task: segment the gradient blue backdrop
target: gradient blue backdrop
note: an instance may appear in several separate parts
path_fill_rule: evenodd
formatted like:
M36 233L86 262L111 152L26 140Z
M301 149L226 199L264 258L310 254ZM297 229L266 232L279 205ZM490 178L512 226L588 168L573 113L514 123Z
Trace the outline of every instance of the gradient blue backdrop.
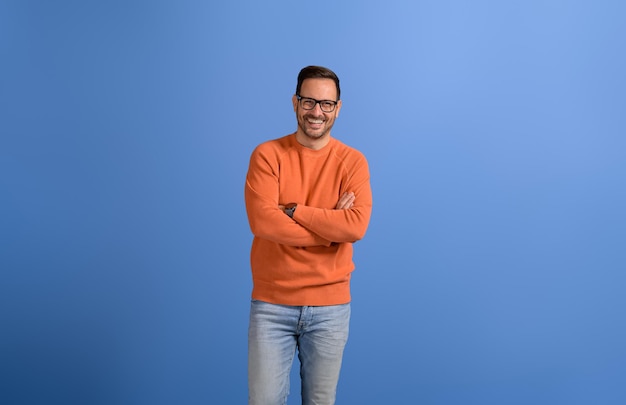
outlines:
M246 332L251 281L248 260L251 237L244 209L243 188L249 155L257 143L295 131L291 99L300 67L316 63L335 69L342 81L343 108L332 134L364 152L370 161L375 207L367 236L355 246L352 327L338 394L338 404L521 405L626 404L626 3L617 0L308 2L92 1L4 1L0 2L0 398L1 404L246 404ZM298 404L296 379L289 404Z

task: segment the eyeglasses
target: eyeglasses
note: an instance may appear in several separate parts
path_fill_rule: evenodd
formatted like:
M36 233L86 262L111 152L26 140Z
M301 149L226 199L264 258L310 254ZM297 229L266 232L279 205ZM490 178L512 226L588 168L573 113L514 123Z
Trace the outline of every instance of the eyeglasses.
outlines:
M296 95L300 105L304 110L311 110L315 108L316 104L320 103L319 104L322 111L328 113L333 112L337 104L337 101L327 100L318 100L311 98L306 98L299 95Z

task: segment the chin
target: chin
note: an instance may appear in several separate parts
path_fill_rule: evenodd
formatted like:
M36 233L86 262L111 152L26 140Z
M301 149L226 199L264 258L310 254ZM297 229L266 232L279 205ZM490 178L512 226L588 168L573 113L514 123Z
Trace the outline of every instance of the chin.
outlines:
M305 131L305 135L310 138L315 140L320 139L327 135L328 133L329 132L325 132L318 134L313 134L306 132Z

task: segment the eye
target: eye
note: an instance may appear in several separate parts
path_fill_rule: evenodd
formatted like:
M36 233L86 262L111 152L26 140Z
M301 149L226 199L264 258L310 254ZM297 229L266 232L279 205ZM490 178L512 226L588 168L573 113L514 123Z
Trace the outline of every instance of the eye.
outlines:
M316 104L315 100L309 99L302 99L302 103L303 107L310 109L314 108L315 104Z

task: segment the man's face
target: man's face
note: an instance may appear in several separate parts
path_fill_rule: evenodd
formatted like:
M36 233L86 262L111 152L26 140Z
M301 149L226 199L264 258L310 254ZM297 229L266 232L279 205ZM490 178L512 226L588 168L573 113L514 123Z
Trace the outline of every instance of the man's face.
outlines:
M318 102L312 110L305 110L300 104L295 95L293 99L294 110L296 113L298 125L298 133L302 134L307 137L311 141L322 139L329 134L332 127L341 107L341 101L338 101L335 109L331 112L323 112ZM319 78L305 79L301 85L300 94L301 98L309 98L317 100L328 100L335 101L337 97L336 85L332 79Z

